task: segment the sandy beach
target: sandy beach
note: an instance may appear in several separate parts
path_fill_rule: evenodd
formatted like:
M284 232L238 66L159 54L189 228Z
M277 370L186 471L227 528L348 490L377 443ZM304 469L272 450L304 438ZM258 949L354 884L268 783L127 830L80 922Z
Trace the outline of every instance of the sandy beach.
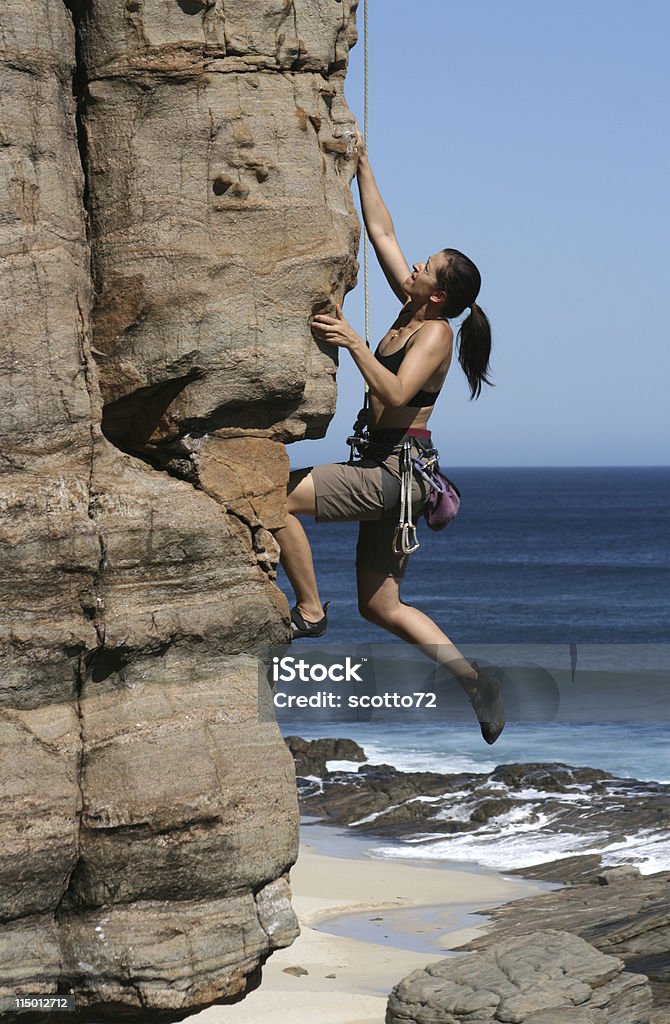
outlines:
M326 853L322 842L313 843L309 828L303 834L298 861L291 871L293 903L301 925L301 934L291 947L275 952L264 967L262 985L237 1005L212 1007L187 1019L198 1024L257 1024L265 1020L283 1024L383 1024L388 995L394 984L411 971L448 955L446 951L480 933L487 925L470 922L467 913L542 891L547 887L523 880L508 879L494 872L467 871L406 861L386 860L362 856L363 846L341 839L328 843ZM326 921L343 934L330 934L322 930ZM302 968L307 974L285 973L287 968ZM345 849L347 856L329 855Z

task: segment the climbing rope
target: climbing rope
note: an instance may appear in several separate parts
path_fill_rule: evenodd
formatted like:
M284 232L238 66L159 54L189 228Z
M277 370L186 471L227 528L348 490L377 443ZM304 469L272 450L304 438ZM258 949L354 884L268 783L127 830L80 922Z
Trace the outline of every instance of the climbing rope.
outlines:
M366 151L368 147L369 101L369 52L368 41L369 37L368 28L368 0L364 0L364 130L363 134ZM369 303L368 249L368 234L364 225L363 232L363 262L364 284L365 332L366 347L370 348ZM366 380L365 385L365 405L367 405L369 388Z
M366 380L364 386L364 400L347 442L350 448L349 462L353 463L356 452L360 455L367 442L367 417L369 405L369 386ZM368 0L363 0L364 19L363 24L364 68L364 110L363 137L366 150L368 146L369 102L369 42L368 19ZM365 342L368 349L370 348L369 303L368 233L363 223L363 263Z

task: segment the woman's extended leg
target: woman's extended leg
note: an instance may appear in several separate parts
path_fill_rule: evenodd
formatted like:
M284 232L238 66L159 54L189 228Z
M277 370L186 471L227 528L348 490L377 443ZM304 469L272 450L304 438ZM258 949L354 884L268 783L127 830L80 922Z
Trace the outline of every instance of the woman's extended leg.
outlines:
M296 597L296 608L307 622L318 622L324 614L318 591L310 544L302 525L296 517L297 514L315 515L315 491L310 469L302 469L290 472L287 502L287 525L273 532L281 550L280 561L285 570Z
M400 600L400 579L358 565L357 569L358 605L361 615L367 620L385 629L403 640L416 646L432 660L448 669L464 690L479 720L484 738L491 744L497 739L505 723L499 684L486 673L473 667L437 625L424 613Z

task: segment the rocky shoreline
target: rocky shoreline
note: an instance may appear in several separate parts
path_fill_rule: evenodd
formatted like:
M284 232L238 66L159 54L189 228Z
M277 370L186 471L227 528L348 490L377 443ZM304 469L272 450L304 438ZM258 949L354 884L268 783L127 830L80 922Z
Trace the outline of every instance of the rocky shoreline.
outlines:
M563 856L515 868L515 854L510 847L510 863L500 868L528 877L564 883L558 890L508 903L486 913L493 921L488 933L461 948L479 953L477 970L483 970L491 955L498 959L504 946L535 935L534 953L555 957L555 951L585 942L603 956L619 959L616 991L630 993L620 1008L589 1001L571 1019L669 1024L670 1010L670 870L641 874L638 867L623 860L631 836L642 834L662 840L670 832L670 785L619 778L597 769L556 764L502 764L489 773L402 772L389 765L368 765L364 750L351 740L285 738L295 760L302 814L400 843L411 838L413 849L451 837L482 835L482 840L511 821L528 822L533 835L542 834L555 841ZM435 981L416 971L411 977L419 993ZM589 836L589 854L566 855L572 842L577 851L584 836ZM608 866L597 851L617 849L618 864ZM330 762L358 762L346 770L328 771ZM531 1017L523 1014L513 1019L530 1022ZM446 1014L445 1021L462 1019Z

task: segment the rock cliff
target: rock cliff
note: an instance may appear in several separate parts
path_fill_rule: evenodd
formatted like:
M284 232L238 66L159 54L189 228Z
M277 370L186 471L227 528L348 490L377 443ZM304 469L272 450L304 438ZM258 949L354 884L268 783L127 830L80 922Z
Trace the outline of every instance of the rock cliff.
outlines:
M311 312L339 300L355 278L358 227L350 197L352 119L342 95L347 53L355 38L352 0L117 0L6 1L1 10L3 111L0 127L0 307L6 322L0 373L0 658L1 829L0 834L0 994L74 992L80 1021L138 1015L175 1020L219 1000L237 999L260 978L260 967L273 949L292 942L298 927L289 902L288 871L297 854L297 806L292 761L275 725L258 721L256 651L260 641L281 642L287 638L287 604L273 581L277 552L269 530L282 524L288 463L283 442L324 432L335 403L335 357L315 344L307 328Z

